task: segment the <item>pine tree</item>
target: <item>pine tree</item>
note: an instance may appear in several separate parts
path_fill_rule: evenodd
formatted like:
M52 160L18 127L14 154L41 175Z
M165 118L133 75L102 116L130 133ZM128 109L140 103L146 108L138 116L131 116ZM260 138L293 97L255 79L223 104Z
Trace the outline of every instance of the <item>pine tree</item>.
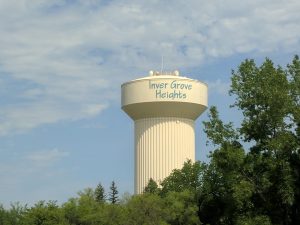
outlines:
M116 204L118 201L118 191L114 181L112 181L112 183L110 187L109 197L109 201L113 204Z
M106 198L105 193L105 191L102 185L100 184L102 183L99 183L96 188L95 191L95 200L100 203L104 203Z

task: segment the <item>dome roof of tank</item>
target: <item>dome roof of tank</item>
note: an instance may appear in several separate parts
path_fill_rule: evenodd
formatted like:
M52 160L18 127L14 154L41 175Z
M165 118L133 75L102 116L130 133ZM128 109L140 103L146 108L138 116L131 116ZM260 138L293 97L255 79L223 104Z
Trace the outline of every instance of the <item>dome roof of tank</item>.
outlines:
M159 74L147 76L139 78L123 83L122 86L127 84L129 83L141 81L147 80L151 80L166 79L173 79L184 80L188 80L196 82L202 83L207 86L207 84L201 81L187 77L184 76L174 75L171 73L162 73L164 74Z

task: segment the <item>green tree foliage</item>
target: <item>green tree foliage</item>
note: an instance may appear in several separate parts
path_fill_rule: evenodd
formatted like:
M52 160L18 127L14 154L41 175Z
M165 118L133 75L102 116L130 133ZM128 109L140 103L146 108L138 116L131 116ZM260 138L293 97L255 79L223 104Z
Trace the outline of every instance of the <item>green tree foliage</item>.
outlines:
M127 206L128 214L128 218L127 223L131 225L160 225L167 224L165 220L164 202L161 199L158 195L154 194L149 194L145 193L147 194L135 196L129 201Z
M102 210L102 211L100 214L101 217L99 217L98 224L115 225L122 225L127 224L129 225L129 223L127 223L128 219L127 209L127 205L113 204L106 204Z
M181 169L176 169L166 178L165 178L161 184L162 188L161 192L162 196L171 191L180 192L185 190L189 190L195 193L201 186L204 173L206 165L200 162L193 163L189 160L189 161L185 162L183 168Z
M177 225L196 225L201 224L200 220L197 213L198 213L198 209L197 200L195 197L195 193L191 191L187 190L183 190L185 191L178 192L174 192L172 191L167 193L167 194L163 200L164 200L166 215L166 219L168 223L168 224Z
M27 210L27 208L26 206L24 207L18 203L12 203L9 210L5 210L5 209L0 203L0 225L23 225L24 223L24 215Z
M265 216L256 215L248 217L247 216L243 216L239 217L235 223L237 225L272 225L271 221L270 221L269 217Z
M286 121L291 112L291 98L288 78L285 71L280 67L275 68L273 63L270 59L266 59L264 63L258 68L253 60L246 60L242 62L237 71L232 71L232 83L230 93L235 96L236 100L234 105L243 111L244 119L240 130L246 141L254 140L260 143L264 143L268 140L275 137L279 133L284 131L291 126Z
M219 114L216 107L212 106L209 111L209 121L203 123L205 127L205 130L204 130L207 135L209 141L214 145L221 145L227 143L232 143L238 140L238 135L234 128L232 123L224 124L222 120L219 119ZM207 144L209 143L208 141Z
M200 216L203 222L214 224L222 224L247 223L251 224L257 221L267 224L299 224L299 192L297 186L299 182L299 147L297 116L299 110L299 94L297 90L299 86L299 59L296 55L291 65L286 69L274 66L272 61L268 59L259 67L251 60L244 60L236 71L232 71L232 83L230 93L236 98L234 106L243 112L244 117L240 129L233 129L232 124L224 124L218 117L218 112L214 106L210 111L210 121L205 122L205 131L212 143L219 147L211 154L211 162L207 171L204 184L200 197ZM240 141L242 139L250 144L250 151L246 154Z
M104 203L106 198L105 193L104 187L103 187L100 182L95 189L95 200L100 203Z
M26 212L24 216L24 224L37 225L66 225L68 224L60 207L53 201L46 202L42 201L41 201L37 203Z
M77 225L82 224L82 218L81 220L82 215L80 211L79 210L79 203L78 199L74 198L72 198L67 201L67 202L62 205L62 208L64 215L65 218L68 223L69 224L73 225Z
M144 193L154 194L158 194L160 190L158 187L157 183L156 183L151 177L147 185L144 189Z
M253 60L247 60L241 64L237 71L233 71L232 84L230 93L236 97L235 106L243 111L244 119L239 131L246 141L255 141L254 145L250 148L250 152L247 156L247 176L256 188L253 197L255 200L256 210L265 211L270 217L273 224L287 224L299 222L299 192L296 187L299 183L299 177L295 171L299 171L299 139L298 135L299 123L298 117L299 109L300 64L298 56L295 56L291 64L285 70L279 66L275 68L272 61L268 59L259 67L256 66Z
M3 205L0 204L0 225L6 224L5 223L6 215L6 211L3 206Z
M109 196L109 200L112 204L116 204L118 201L118 191L114 181L112 181L110 188Z

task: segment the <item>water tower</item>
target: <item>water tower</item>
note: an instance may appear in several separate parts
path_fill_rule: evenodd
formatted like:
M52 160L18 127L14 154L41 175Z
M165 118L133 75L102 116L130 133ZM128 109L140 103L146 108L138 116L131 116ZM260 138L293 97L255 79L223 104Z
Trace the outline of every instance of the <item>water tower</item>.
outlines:
M173 169L178 169L182 168L184 162L189 159L195 161L195 132L194 125L195 121L207 107L207 85L199 81L185 77L180 76L178 71L167 73L149 71L149 76L127 82L122 85L122 109L134 120L135 170L135 194L142 193L150 178L159 183L172 172Z

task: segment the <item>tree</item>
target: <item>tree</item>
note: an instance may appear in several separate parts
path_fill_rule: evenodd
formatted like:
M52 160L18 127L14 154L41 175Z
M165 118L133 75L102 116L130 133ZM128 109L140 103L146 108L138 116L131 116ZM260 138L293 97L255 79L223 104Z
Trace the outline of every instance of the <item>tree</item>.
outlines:
M208 113L209 121L204 121L203 123L205 127L204 132L205 132L207 136L209 141L207 143L208 146L209 142L210 141L213 145L218 146L223 145L227 143L234 143L238 144L238 138L239 138L238 134L233 127L233 123L224 124L222 120L220 120L219 116L219 112L215 106L212 106L209 110L209 115Z
M230 94L235 96L236 98L234 105L235 106L242 110L244 117L241 128L240 130L246 141L254 140L258 143L264 144L269 139L276 137L277 134L291 127L291 124L287 123L290 113L291 113L292 99L290 95L290 85L286 73L289 71L285 71L279 66L275 69L273 62L267 58L260 67L257 67L254 60L246 60L239 66L237 71L232 71L232 81Z
M6 216L7 218L7 213L3 206L0 204L0 225L4 225L8 222L6 222L7 220Z
M131 200L128 202L127 206L128 214L127 223L124 224L137 225L143 224L145 225L149 225L166 224L165 219L165 214L163 200L157 195L150 194L146 193L147 194L133 196Z
M106 198L105 193L105 191L102 185L101 184L100 182L95 189L94 194L95 192L95 200L100 203L104 203Z
M186 162L185 162L182 169L177 169L173 170L171 174L167 177L165 178L161 184L162 188L161 190L161 194L164 195L168 192L171 191L180 192L186 190L190 190L195 193L199 188L201 188L202 183L202 179L205 171L206 166L205 164L198 161L194 163L193 164L190 160Z
M77 194L80 196L78 198L69 200L69 204L67 209L69 209L69 218L76 221L78 218L79 223L84 225L95 224L97 221L97 214L101 205L95 199L95 194L93 189L91 188L87 188ZM72 212L76 213L72 215Z
M126 204L125 206L120 204L103 204L101 210L98 211L97 223L94 224L116 225L131 225L130 223L126 223L126 222L128 219L128 215L127 211L128 206Z
M300 61L298 56L296 55L293 60L292 63L287 65L288 71L288 77L290 81L290 92L293 102L293 113L292 111L293 116L293 120L296 125L296 131L298 139L299 141L300 133Z
M239 137L238 133L234 128L232 123L225 124L219 117L219 114L216 107L212 106L209 111L209 121L203 122L205 127L204 130L209 140L207 144L211 143L217 147L210 155L211 161L204 174L202 187L198 193L198 202L199 210L198 214L201 221L205 224L232 224L236 217L234 213L239 212L245 206L245 202L251 197L251 187L241 175L241 171L245 157L245 153L239 141Z
M34 205L34 206L27 210L24 217L24 224L39 225L66 225L68 224L65 218L64 217L63 212L59 206L57 205L55 201L43 202L45 201L39 201L39 202Z
M116 204L118 201L118 191L114 181L112 181L112 183L110 187L109 197L109 201L113 204Z
M244 117L240 127L235 129L232 123L225 124L219 118L216 107L211 107L209 115L209 121L204 123L206 133L210 141L217 147L210 155L211 160L204 177L203 187L199 194L199 214L201 221L205 224L283 224L299 224L299 189L295 187L299 186L300 158L299 154L300 96L300 66L299 57L295 56L292 63L285 69L279 66L275 67L271 59L267 59L258 67L253 60L246 60L242 62L236 71L232 70L232 81L230 94L236 98L233 106L242 111ZM245 146L250 148L245 150Z
M157 194L158 194L159 190L157 183L151 178L150 179L147 185L144 189L144 193Z
M299 57L295 56L293 62L284 69L279 66L275 68L273 63L270 59L266 59L264 63L259 67L256 66L253 60L247 60L241 64L237 71L233 71L232 82L230 93L236 97L234 105L242 111L244 116L240 131L246 141L255 141L255 144L251 147L248 161L252 164L251 168L248 172L254 184L260 189L255 196L255 203L263 206L269 205L268 210L273 222L280 220L282 224L288 224L294 220L292 210L295 207L299 209L295 200L297 193L295 188L299 179L293 171L298 168L295 164L299 164L299 140L297 130L299 127L299 108L300 66ZM300 215L294 210L294 214Z
M168 224L177 225L194 225L201 224L197 212L198 214L198 209L197 200L195 197L195 193L192 192L188 190L185 190L181 192L168 192L164 199L163 200L165 205L164 210L165 208L166 221L167 219Z
M78 199L74 198L72 198L70 199L62 205L62 209L64 214L64 216L69 224L76 225L81 224L80 211L79 207L79 203ZM84 211L86 211L85 209Z

